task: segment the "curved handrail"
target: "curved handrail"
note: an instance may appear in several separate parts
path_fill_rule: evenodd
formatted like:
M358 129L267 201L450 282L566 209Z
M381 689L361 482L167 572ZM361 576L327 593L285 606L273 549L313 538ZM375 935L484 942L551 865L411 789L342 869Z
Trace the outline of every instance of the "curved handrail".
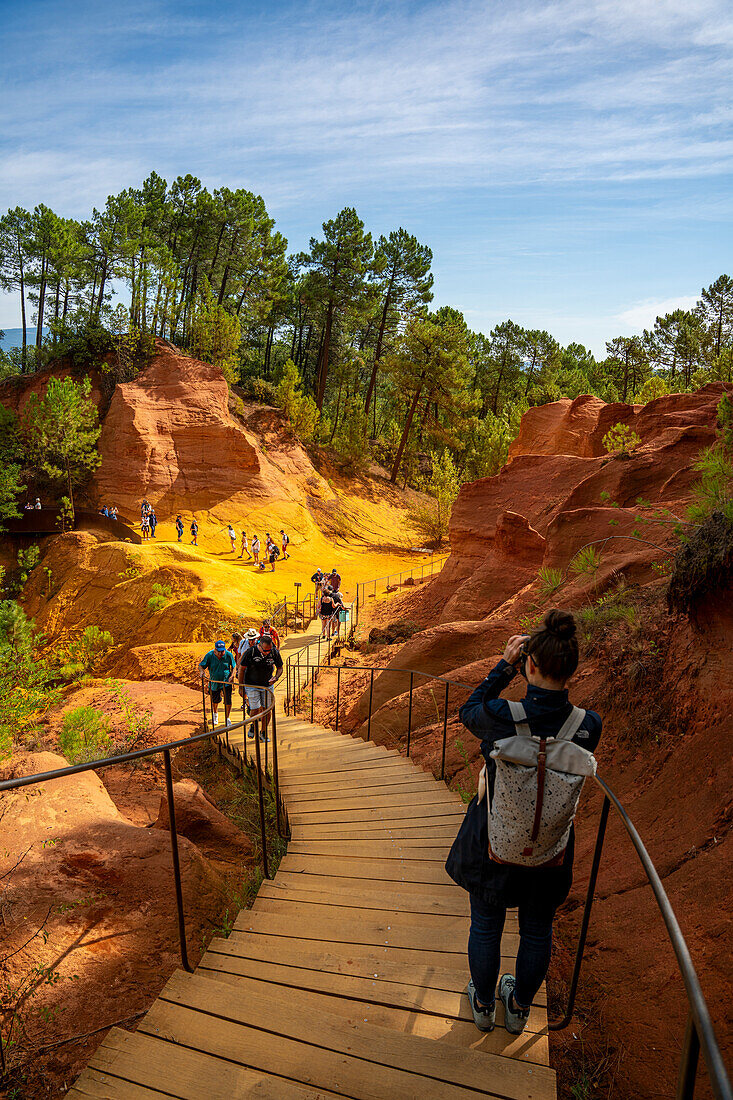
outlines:
M677 1100L690 1100L694 1095L698 1058L701 1049L716 1100L733 1100L733 1090L712 1023L708 1007L688 947L661 879L637 830L619 798L602 778L596 774L595 780L604 797L568 1001L568 1007L563 1019L549 1023L549 1030L559 1030L567 1026L572 1018L608 816L611 805L622 820L651 888L676 957L689 1005L689 1018L681 1055ZM408 728L406 755L410 756L410 737L412 721L412 701L415 675L446 684L441 779L444 773L448 710L448 695L451 685L473 691L475 687L453 679L412 669L400 669L383 666L341 666L308 664L302 667L310 669L312 679L316 668L338 673L336 724L338 730L338 703L341 676L343 672L370 673L367 739L370 740L374 675L375 671L410 675ZM294 706L297 693L291 698Z

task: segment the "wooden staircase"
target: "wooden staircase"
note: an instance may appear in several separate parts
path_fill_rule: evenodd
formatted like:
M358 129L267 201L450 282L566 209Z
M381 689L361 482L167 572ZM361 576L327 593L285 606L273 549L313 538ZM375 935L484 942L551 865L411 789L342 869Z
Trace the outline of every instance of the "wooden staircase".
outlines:
M467 981L468 898L445 874L444 861L465 809L459 797L399 753L278 713L278 733L281 785L293 835L274 881L263 882L252 910L242 910L228 939L213 939L194 974L176 971L134 1033L112 1029L69 1094L75 1097L137 1098L170 1097L205 1100L351 1097L362 1100L500 1097L509 1100L555 1100L555 1075L548 1065L547 1022L543 989L524 1034L512 1037L503 1027L500 1005L495 1032L482 1035L475 1027L464 991ZM504 970L512 970L517 944L516 920L509 915L504 938Z

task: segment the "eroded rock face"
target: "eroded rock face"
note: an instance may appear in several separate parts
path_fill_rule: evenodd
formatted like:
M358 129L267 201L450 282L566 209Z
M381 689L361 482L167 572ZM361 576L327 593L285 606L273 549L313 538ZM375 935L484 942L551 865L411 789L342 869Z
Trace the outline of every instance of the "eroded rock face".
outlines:
M138 513L141 499L147 496L162 518L178 510L205 511L243 489L252 497L268 495L257 450L248 434L228 413L228 386L220 370L160 344L157 355L135 381L116 386L104 421L98 447L103 459L88 492L92 499L115 502L123 514L133 517Z
M177 832L195 843L205 851L210 845L214 845L218 852L223 844L232 850L233 857L252 856L254 846L248 837L211 803L197 782L185 779L173 784L173 793ZM169 812L165 792L161 797L160 810L153 828L169 830Z

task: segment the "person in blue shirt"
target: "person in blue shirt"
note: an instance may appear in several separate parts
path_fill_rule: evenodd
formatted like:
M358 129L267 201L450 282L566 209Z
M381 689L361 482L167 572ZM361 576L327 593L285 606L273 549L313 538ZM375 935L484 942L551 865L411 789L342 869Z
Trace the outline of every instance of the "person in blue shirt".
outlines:
M180 512L176 518L175 524L177 535L178 542L181 543L184 531L184 527L182 519Z
M214 649L207 652L199 665L202 682L208 670L214 727L218 726L218 707L223 693L224 701L225 726L231 725L229 716L232 704L232 695L235 666L235 660L233 654L227 649L224 641L220 640L215 643Z
M470 894L471 918L468 947L470 980L467 991L476 1026L483 1031L491 1031L495 1024L495 1004L501 957L501 939L507 908L518 908L520 940L515 975L503 974L498 987L507 1030L518 1035L526 1027L532 1003L546 975L550 960L554 914L558 906L567 898L572 882L574 835L572 827L566 849L552 866L527 867L497 861L489 851L487 803L473 798L446 863L447 873ZM488 803L493 800L496 765L490 754L496 742L517 733L508 703L500 697L521 668L528 684L523 703L532 736L552 737L558 733L573 709L568 696L568 684L580 660L575 621L571 613L554 609L546 613L543 625L531 635L517 635L509 639L501 660L461 707L458 716L468 731L481 740L481 751L487 766ZM602 721L599 715L590 709L572 740L593 753L601 736Z
M154 538L156 537L155 532L157 524L157 518L155 512L151 509L149 517L149 520L151 532L151 537Z

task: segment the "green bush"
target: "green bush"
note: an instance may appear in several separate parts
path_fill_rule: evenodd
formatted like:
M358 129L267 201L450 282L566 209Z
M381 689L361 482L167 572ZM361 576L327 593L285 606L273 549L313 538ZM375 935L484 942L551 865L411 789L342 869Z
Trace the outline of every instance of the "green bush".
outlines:
M17 561L20 572L20 581L21 587L25 585L28 580L31 573L40 560L40 550L37 545L33 545L25 549L19 549L17 557Z
M601 560L601 556L594 546L586 545L579 550L572 560L569 567L571 572L578 576L586 575L594 577L598 570Z
M172 594L170 585L165 585L158 583L154 583L152 589L152 594L148 600L148 607L152 612L157 612L163 609L167 604Z
M549 598L561 586L563 579L563 572L559 569L547 567L540 567L538 574L538 578L540 593L544 598Z
M641 442L641 438L629 425L622 423L616 423L604 436L602 442L605 450L610 454L616 453L627 455L635 449Z
M80 706L64 714L59 738L63 754L72 764L82 763L101 758L109 754L113 744L109 731L109 725L103 713L92 706Z

